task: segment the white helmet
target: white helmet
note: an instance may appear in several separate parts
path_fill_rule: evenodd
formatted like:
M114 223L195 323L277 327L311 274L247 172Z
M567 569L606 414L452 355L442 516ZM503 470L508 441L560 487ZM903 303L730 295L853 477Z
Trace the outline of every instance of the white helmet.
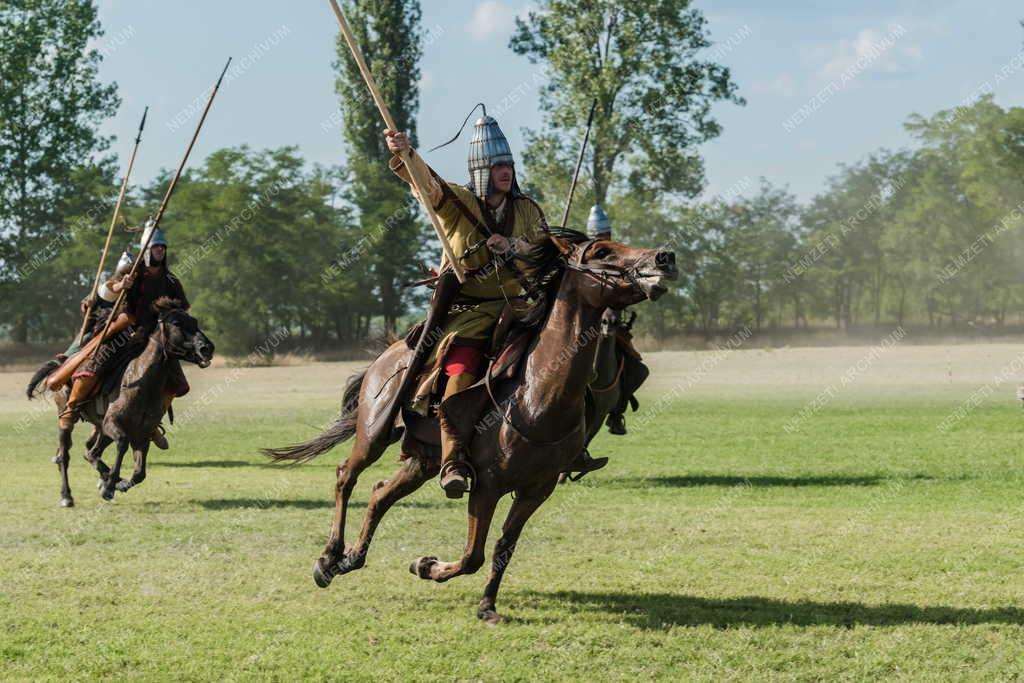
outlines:
M109 288L107 283L109 276L109 272L104 272L101 277L99 286L97 292L98 296L104 301L111 303L115 303L118 295Z

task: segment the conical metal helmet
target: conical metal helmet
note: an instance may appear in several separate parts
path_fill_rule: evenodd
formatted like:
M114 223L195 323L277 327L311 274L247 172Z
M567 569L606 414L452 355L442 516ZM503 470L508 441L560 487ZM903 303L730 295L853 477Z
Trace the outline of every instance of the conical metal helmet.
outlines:
M470 188L479 198L484 198L488 195L490 180L490 169L496 165L503 164L514 166L514 159L508 142L494 118L485 114L474 123L474 133L470 143L468 165L470 176Z
M612 226L610 220L605 212L600 206L595 204L590 211L586 226L588 237L593 239L600 238L611 238Z
M126 274L131 268L135 258L126 250L122 254L119 259L114 271L114 276L115 278Z
M144 263L147 267L151 265L151 248L155 246L163 246L166 248L168 244L162 231L157 228L152 218L147 221L140 240L140 249L145 249L144 254ZM149 236L152 232L152 237Z

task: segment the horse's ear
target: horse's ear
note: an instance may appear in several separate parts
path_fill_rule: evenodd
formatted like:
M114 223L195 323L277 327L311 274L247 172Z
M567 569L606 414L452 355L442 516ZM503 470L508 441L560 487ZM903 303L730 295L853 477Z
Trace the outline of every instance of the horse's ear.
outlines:
M571 242L552 234L549 237L551 241L556 247L562 255L567 257L574 252L574 247Z

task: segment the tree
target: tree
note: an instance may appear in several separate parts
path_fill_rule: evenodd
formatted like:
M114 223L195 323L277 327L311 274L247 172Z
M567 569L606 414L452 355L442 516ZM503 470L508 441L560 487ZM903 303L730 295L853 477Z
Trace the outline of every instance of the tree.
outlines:
M533 136L527 156L539 160L552 156L565 168L571 168L586 115L593 100L598 101L587 159L587 169L596 202L605 204L612 188L622 181L633 191L654 191L660 194L697 195L703 184L703 162L697 150L700 144L718 136L721 128L709 113L713 102L724 100L742 105L728 68L701 58L700 51L710 45L704 15L687 0L658 0L624 3L613 0L544 0L525 20L519 18L509 46L517 53L546 66L549 78L541 98L547 132ZM568 177L557 188L568 187Z
M171 210L163 223L171 243L168 266L181 278L195 312L223 352L235 355L271 355L285 339L291 345L325 346L339 308L351 304L357 296L348 270L332 268L332 260L353 229L343 210L332 209L330 202L337 173L317 168L310 170L293 148L253 151L244 146L214 151L201 168L188 173L179 183ZM153 204L164 191L169 178L161 178L146 190Z
M81 169L97 165L110 176L109 161L96 158L110 143L96 132L102 120L116 112L119 102L115 84L101 85L96 72L102 56L90 47L102 34L94 3L88 0L10 0L0 5L0 164L0 290L0 310L6 320L13 320L13 339L24 343L52 304L53 257L63 249L70 228L67 207L83 189L97 190L94 175ZM113 183L100 183L101 192Z
M423 252L426 232L418 214L418 208L406 185L392 174L387 165L391 156L381 134L383 123L348 47L339 34L336 47L337 57L335 68L340 72L335 84L342 112L351 178L352 202L358 213L363 232L373 243L361 256L369 265L373 288L379 298L379 311L384 317L386 331L394 333L397 319L403 311L402 284L415 278L417 259ZM415 146L419 72L421 11L418 0L356 0L347 4L346 13L353 32L397 127L410 133L410 142Z

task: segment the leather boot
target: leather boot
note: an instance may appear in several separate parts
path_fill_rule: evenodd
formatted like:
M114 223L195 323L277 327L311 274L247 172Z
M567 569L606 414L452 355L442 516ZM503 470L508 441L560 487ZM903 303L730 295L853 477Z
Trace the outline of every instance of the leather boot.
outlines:
M589 453L588 449L584 448L564 472L571 481L577 481L588 473L603 468L608 462L608 457L593 458Z
M470 468L460 460L456 451L457 444L455 437L451 435L442 427L441 431L441 469L439 475L440 486L449 498L461 498L469 489ZM448 378L443 400L475 383L476 379L470 373L462 373Z
M62 430L70 429L78 417L77 412L78 407L89 398L93 390L98 382L98 378L94 375L84 375L74 379L71 388L71 392L64 411L59 416L59 425Z

